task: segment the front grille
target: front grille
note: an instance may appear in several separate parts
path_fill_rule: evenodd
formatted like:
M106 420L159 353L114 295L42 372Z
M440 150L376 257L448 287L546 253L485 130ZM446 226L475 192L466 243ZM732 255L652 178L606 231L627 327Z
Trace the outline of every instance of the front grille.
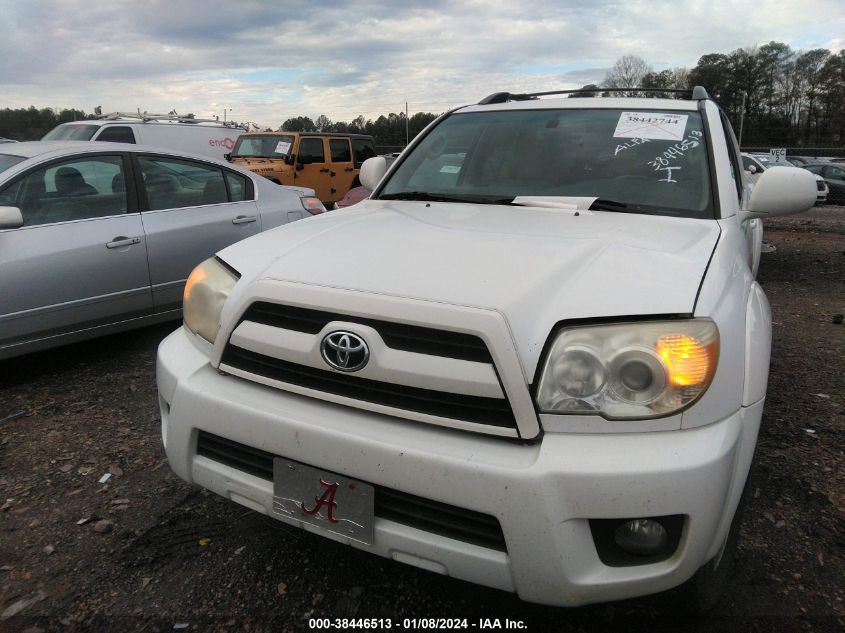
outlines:
M225 349L221 364L290 384L361 401L424 414L499 427L516 428L516 420L508 400L459 394L425 389L366 379L346 374L327 371L285 361L240 348L230 344Z
M317 334L331 321L343 321L365 325L377 330L387 346L399 350L444 357L492 364L493 360L486 345L479 337L468 334L365 318L266 302L254 302L240 320L254 322L284 329L313 334Z
M375 495L375 516L454 539L501 551L506 551L504 536L496 518L489 515L428 499L380 486L374 485ZM273 481L273 453L253 448L200 430L197 442L197 454L269 481Z

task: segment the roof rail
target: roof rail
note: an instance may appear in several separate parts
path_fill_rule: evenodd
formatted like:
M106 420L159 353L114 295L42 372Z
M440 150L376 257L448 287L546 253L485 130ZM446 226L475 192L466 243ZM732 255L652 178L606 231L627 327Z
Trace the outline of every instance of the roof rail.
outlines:
M111 112L97 116L96 119L101 120L111 120L132 119L139 120L143 122L158 121L171 121L183 123L214 123L222 126L234 128L244 128L246 127L233 121L221 122L218 118L204 119L187 116L179 115L175 113L161 114L154 114L139 110L136 112Z
M691 89L634 88L607 88L564 90L529 93L518 93L498 92L490 95L479 101L477 105L484 105L518 101L533 100L543 96L567 94L590 93L630 92L688 94L690 99L695 100L710 99L709 95L703 86L696 86Z

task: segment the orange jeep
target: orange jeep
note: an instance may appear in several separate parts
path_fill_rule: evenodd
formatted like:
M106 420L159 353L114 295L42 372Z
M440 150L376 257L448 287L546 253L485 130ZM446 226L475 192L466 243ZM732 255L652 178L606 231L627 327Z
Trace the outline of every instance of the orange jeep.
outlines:
M280 184L308 187L314 189L318 198L327 206L341 199L351 187L359 185L358 174L363 161L375 155L373 136L347 133L291 132L258 132L239 135L231 153L227 157L231 162Z

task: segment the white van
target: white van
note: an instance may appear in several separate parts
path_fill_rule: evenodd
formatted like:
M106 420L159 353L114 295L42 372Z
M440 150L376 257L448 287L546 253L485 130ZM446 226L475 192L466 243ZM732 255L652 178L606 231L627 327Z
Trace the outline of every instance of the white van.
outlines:
M198 119L169 115L158 115L113 113L98 119L77 121L60 124L44 136L41 140L60 140L105 141L140 144L164 147L197 154L203 154L222 160L225 154L231 152L239 135L246 130L242 127L213 120Z

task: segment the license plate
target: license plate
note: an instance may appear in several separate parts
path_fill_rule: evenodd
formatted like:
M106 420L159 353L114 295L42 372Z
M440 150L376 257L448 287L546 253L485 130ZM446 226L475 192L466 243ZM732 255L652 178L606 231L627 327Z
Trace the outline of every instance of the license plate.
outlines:
M298 520L331 533L341 535L368 545L373 544L374 502L374 490L371 485L282 458L276 457L274 461L274 493L273 510L276 515Z

